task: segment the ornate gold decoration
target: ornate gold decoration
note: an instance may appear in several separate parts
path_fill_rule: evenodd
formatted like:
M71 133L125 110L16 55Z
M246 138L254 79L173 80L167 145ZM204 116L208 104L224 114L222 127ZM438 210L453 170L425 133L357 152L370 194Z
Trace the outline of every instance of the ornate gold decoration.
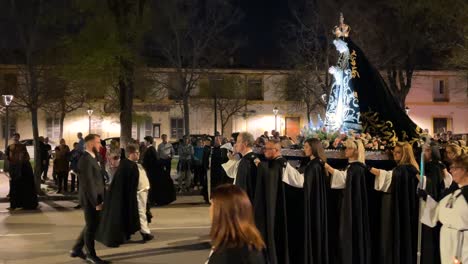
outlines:
M350 61L352 73L352 78L356 78L356 77L360 78L359 71L358 73L357 67L357 63L356 61L357 55L355 50L353 50L350 57Z
M334 35L338 38L342 37L345 38L349 36L349 33L351 29L350 26L344 23L344 18L343 13L340 13L340 22L339 26L335 26L333 30Z
M370 110L369 112L361 112L361 117L363 132L368 133L372 135L383 135L381 139L388 141L390 146L394 146L398 141L398 137L395 130L392 122L390 121L381 120L379 113Z
M379 113L370 110L367 112L361 112L361 121L363 128L363 132L368 133L372 135L383 135L381 139L388 141L390 146L395 146L396 142L401 141L406 141L412 144L420 138L409 138L409 137L406 131L402 131L402 135L399 139L392 122L390 121L381 120ZM419 135L422 133L422 129L418 126L416 126L415 131L416 134Z

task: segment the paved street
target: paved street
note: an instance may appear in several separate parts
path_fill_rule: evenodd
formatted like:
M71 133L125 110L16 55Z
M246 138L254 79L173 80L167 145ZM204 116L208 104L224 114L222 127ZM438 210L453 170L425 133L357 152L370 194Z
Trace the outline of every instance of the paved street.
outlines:
M72 209L77 203L73 201L58 201L46 200L40 202L40 211L16 211L11 213L6 209L10 203L0 203L0 264L9 263L26 263L30 264L55 263L83 263L83 260L68 258L68 252L82 228L84 222L81 210ZM141 237L138 233L133 236L130 243L117 248L107 248L97 242L97 251L100 256L115 263L204 263L209 253L208 235L209 229L208 206L202 203L202 198L198 196L179 197L176 203L167 207L152 209L154 222L149 226L156 235L156 239L145 244L140 243ZM0 197L5 197L7 189L6 176L0 175Z

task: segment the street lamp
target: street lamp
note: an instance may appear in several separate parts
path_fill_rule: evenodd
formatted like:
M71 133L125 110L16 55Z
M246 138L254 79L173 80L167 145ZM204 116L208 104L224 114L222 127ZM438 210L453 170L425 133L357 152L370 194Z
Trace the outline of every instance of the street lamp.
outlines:
M4 103L6 110L6 114L5 133L5 153L8 146L9 132L9 113L8 108L9 106L12 102L14 98L14 96L12 95L3 95L2 94Z
M279 111L277 107L276 106L273 108L273 112L275 116L275 131L277 131L277 119L278 111Z
M91 134L91 117L93 113L93 111L90 107L87 111L89 118L89 130L88 134Z

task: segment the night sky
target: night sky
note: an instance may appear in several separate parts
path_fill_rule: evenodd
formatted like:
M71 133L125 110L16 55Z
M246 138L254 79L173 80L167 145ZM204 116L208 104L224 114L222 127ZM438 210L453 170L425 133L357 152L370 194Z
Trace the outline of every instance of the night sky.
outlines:
M282 59L281 44L282 33L281 31L282 27L290 18L290 13L287 0L239 0L237 4L244 14L244 16L239 26L239 30L247 36L247 42L242 47L239 52L239 58L236 58L236 64L243 66L248 65L264 68L271 68L280 63Z

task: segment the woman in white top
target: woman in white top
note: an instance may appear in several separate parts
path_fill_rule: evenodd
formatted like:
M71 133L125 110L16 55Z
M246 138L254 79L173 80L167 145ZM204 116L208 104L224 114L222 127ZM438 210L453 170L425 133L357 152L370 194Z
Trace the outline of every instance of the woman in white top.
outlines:
M364 146L361 140L349 139L344 142L345 149L345 156L348 158L349 164L346 170L342 171L332 168L329 164L325 164L325 169L332 175L331 184L331 188L338 189L344 189L341 203L338 228L339 234L337 238L330 238L331 244L335 243L334 247L338 246L339 257L338 263L355 263L366 264L372 262L372 252L376 251L371 247L378 245L371 241L372 236L371 231L373 222L370 221L370 216L374 214L373 209L373 199L369 199L372 195L373 189L373 179L369 179L366 165L364 164L365 158L365 153ZM329 249L332 253L335 251L332 244Z
M450 170L454 181L458 184L460 188L444 198L438 203L428 194L422 217L421 222L431 227L436 226L437 222L443 223L440 234L440 244L441 264L458 263L468 263L468 173L468 155L461 155L453 160Z

